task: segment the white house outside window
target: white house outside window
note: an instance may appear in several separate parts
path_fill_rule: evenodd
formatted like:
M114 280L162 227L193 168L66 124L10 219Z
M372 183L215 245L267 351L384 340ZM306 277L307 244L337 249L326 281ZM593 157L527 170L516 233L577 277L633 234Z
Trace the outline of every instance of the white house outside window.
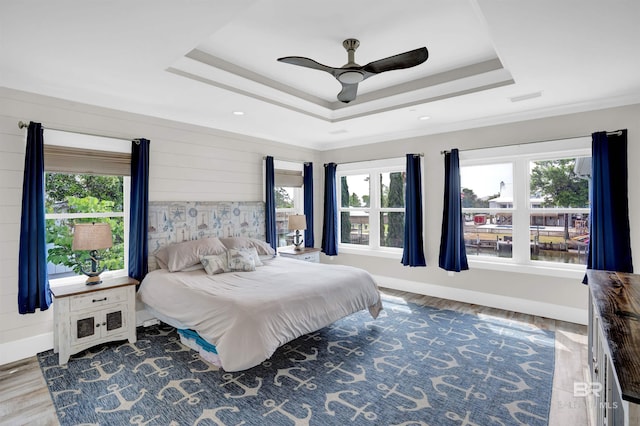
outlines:
M404 242L405 194L406 178L405 180L406 162L404 158L353 163L338 165L336 175L336 190L338 210L339 234L339 250L343 252L382 254L386 253L395 256L401 254Z
M472 266L505 269L516 267L521 271L574 277L584 272L587 256L589 216L590 138L576 138L575 139L464 151L460 152L461 193L464 219L464 236L467 256Z

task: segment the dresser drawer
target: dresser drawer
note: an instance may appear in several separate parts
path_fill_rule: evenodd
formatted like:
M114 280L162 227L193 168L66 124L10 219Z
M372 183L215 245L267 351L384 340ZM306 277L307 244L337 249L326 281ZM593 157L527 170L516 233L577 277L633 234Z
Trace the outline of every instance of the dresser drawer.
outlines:
M96 308L114 303L118 303L127 300L127 293L130 289L126 287L121 288L117 288L110 290L94 292L88 294L73 296L70 299L70 307L71 311L77 311L89 308Z
M298 259L305 261L319 263L319 253L317 252L313 253L304 254L299 256L298 255Z

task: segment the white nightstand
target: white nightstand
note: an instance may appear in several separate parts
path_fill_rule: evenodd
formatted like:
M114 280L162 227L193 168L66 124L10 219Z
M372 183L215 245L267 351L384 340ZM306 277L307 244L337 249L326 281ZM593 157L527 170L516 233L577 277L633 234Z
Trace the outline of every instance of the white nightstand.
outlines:
M277 251L282 256L304 261L316 263L320 262L320 248L304 248L300 250L295 250L292 248L284 248Z
M104 279L101 284L88 286L85 283L59 287L51 289L54 302L54 352L59 353L59 365L66 364L71 355L98 344L112 341L128 339L130 343L136 343L135 298L135 287L139 281L128 277Z

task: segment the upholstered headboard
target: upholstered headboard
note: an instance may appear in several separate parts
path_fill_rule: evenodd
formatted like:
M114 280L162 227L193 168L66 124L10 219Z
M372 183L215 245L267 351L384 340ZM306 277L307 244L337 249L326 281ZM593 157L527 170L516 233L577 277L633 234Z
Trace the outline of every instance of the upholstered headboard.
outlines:
M179 201L154 201L149 203L149 222L148 229L149 251L149 271L156 269L155 253L162 247L169 244L214 236L221 237L234 237L239 236L265 239L265 210L263 202L201 202Z

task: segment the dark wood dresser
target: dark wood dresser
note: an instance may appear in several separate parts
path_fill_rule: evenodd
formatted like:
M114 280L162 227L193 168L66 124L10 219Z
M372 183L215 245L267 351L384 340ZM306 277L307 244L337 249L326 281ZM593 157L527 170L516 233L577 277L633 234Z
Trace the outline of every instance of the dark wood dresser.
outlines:
M590 291L589 316L589 364L592 383L574 384L574 392L583 393L591 398L593 425L604 425L625 426L640 425L640 275L616 272L589 270L587 274Z

